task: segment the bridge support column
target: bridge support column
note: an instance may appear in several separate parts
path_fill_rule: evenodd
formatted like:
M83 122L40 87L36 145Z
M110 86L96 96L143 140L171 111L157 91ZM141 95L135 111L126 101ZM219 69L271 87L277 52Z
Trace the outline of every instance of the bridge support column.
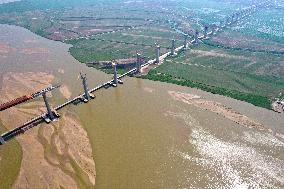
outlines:
M204 39L207 39L208 37L208 26L205 26L204 29Z
M46 96L46 92L42 93L42 94L45 104L47 110L47 114L43 116L43 118L47 123L51 123L49 122L56 120L59 116L60 115L56 112L54 111L56 110L52 110L48 102L48 97Z
M156 48L156 64L159 64L160 62L160 49L161 49L159 45L157 45Z
M141 73L141 63L142 65L141 60L141 54L137 53L136 65L136 69L137 69L136 73L139 74Z
M171 56L175 56L176 55L175 50L175 41L176 40L172 39L171 50Z
M221 28L225 28L226 26L226 21L222 21L220 22Z
M238 11L236 14L237 19L236 17L237 22L238 21L240 20L240 13Z
M113 65L114 73L114 78L112 82L112 85L115 87L117 87L118 84L122 84L123 82L122 81L118 79L117 68L117 64L115 63L111 64Z
M3 145L5 142L4 138L1 136L0 137L0 145Z
M211 32L207 33L207 36L210 36L215 35L215 33L217 30L218 28L218 32L221 28L221 25L219 28L218 26L214 24L215 25L211 25L210 29L211 27ZM208 38L209 37L207 37L207 38Z
M235 15L234 13L231 17L231 23L232 25L235 21Z
M230 18L229 16L226 20L226 24L228 27L231 23L230 22Z
M244 8L241 12L242 16L243 19L246 15L245 16L245 12Z
M188 35L184 35L184 43L183 48L186 49L187 47L187 43Z
M199 31L197 30L195 31L194 42L196 44L198 44L199 40L198 38L199 34Z
M86 74L84 74L80 73L80 74L82 81L84 91L84 95L82 96L81 100L86 103L90 100L95 98L95 97L94 95L89 93L89 91L88 87Z

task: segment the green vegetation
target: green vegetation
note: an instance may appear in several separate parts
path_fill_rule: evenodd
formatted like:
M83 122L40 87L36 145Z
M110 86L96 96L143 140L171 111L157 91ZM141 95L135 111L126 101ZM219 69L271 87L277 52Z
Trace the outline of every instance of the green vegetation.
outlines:
M136 56L136 52L143 52L143 56L149 59L154 58L155 54L155 43L161 44L162 50L164 54L171 45L171 38L173 35L177 39L177 45L181 45L182 41L181 36L179 36L168 28L164 28L164 32L157 32L158 28L152 27L148 27L146 28L139 28L135 30L129 31L122 31L113 33L109 33L101 35L96 36L90 39L76 39L65 41L65 42L74 45L70 49L71 55L81 62L86 63L90 62L103 61L108 61L114 59L124 59L131 58ZM158 37L160 33L162 36Z
M142 77L145 79L149 79L151 80L164 82L171 83L183 86L191 87L200 89L215 94L219 94L225 96L226 96L239 100L248 102L256 106L262 107L264 108L271 109L271 100L268 98L264 96L247 93L243 93L235 90L231 90L219 87L207 85L203 83L200 83L180 78L177 78L172 76L168 74L162 73L157 72L157 70L152 70L145 76Z
M254 105L266 108L271 108L271 100L284 93L284 76L283 78L284 69L281 65L284 59L284 55L276 55L271 53L255 52L253 53L248 51L242 50L227 49L214 47L204 44L196 46L193 46L191 50L181 53L175 58L168 58L164 63L148 73L148 75L143 77L144 78L186 86L198 88L216 94L227 96L254 104Z
M20 146L17 141L13 139L4 145L0 147L0 182L0 188L2 189L6 189L11 188L17 177L20 169L22 157L22 151ZM3 126L0 121L0 133L6 132Z

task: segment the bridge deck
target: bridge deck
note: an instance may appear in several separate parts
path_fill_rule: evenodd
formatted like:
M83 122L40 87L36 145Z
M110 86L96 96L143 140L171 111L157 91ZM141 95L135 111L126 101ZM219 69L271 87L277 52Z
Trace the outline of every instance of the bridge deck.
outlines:
M23 133L33 127L40 123L44 122L44 121L43 117L47 114L43 114L41 115L36 117L27 122L20 126L14 129L4 133L1 136L4 141L7 141L16 136ZM82 94L62 104L55 107L54 110L58 111L59 110L71 104L72 104L78 100L84 95ZM88 91L91 93L93 93L98 90L107 86L111 86L113 80L111 80L98 86ZM122 75L121 75L117 78L120 79L136 71L136 68L132 69ZM1 142L0 144L2 144Z

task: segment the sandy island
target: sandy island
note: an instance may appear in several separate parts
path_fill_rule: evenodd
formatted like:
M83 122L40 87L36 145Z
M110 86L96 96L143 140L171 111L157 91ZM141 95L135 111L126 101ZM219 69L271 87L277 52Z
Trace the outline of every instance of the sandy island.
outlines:
M220 103L215 102L204 99L199 96L186 93L177 92L173 91L168 91L169 95L174 99L185 103L190 104L203 109L208 110L222 116L243 126L251 128L256 128L261 130L265 130L265 127L261 124L249 118L248 117L237 112L232 109L225 106Z
M17 138L23 150L23 157L19 174L14 184L14 188L32 188L36 189L41 188L78 188L83 185L89 188L94 187L96 175L95 168L95 164L92 155L92 149L86 132L80 122L78 118L71 113L61 112L61 120L50 125L43 124L30 130ZM40 90L51 84L55 76L41 72L37 73L27 72L29 73L8 73L3 76L3 86L0 92L1 97L0 103L27 94ZM39 98L28 103L14 107L6 111L0 112L0 118L7 129L12 129L29 119L41 113L45 110L42 100ZM68 97L71 95L67 86L61 91L63 96ZM79 140L74 140L76 138Z
M193 105L199 108L213 112L230 120L238 124L249 128L253 128L273 134L276 137L282 141L284 141L284 135L280 133L275 132L254 120L248 117L237 112L231 108L224 105L220 103L204 99L199 96L187 93L183 93L175 91L168 91L169 95L174 99L185 103L191 105Z

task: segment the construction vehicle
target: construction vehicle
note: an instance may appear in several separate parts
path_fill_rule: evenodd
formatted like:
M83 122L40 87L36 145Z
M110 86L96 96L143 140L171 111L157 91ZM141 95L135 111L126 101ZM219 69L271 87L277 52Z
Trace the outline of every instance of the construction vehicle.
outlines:
M14 99L13 100L0 105L0 111L2 111L17 105L36 98L40 96L44 93L48 92L60 87L60 85L55 85L57 86L51 86L41 90L41 91L33 93L34 94L29 95L25 95L21 97Z

